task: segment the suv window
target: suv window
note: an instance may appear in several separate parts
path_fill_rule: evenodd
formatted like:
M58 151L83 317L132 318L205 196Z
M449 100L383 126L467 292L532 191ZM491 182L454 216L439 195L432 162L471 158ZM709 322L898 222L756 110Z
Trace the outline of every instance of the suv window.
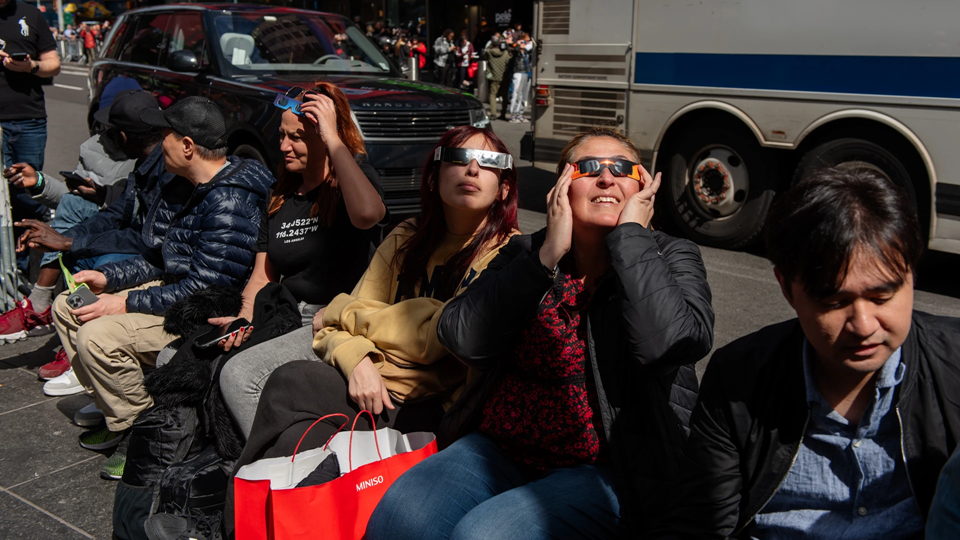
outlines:
M147 13L137 16L135 28L132 32L128 31L129 40L120 50L118 60L123 61L153 66L158 66L161 51L165 48L164 31L171 16L170 14L162 14Z
M120 22L113 34L113 38L108 44L102 56L105 58L117 59L119 51L129 42L133 34L129 31L132 26L130 17L124 17Z
M202 19L200 12L190 12L171 15L164 34L164 40L166 44L166 51L161 51L160 65L165 65L169 54L177 51L186 50L193 51L197 58L201 67L206 67L209 63Z

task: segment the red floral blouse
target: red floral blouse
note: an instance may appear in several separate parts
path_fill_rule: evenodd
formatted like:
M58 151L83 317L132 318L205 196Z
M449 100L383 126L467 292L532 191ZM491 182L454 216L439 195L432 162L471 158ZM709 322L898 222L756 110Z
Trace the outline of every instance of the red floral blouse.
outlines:
M600 456L602 427L599 414L595 415L596 389L587 373L585 342L586 325L579 324L591 297L580 281L562 273L539 307L536 319L524 329L508 362L510 366L494 387L483 407L480 431L498 442L507 455L516 462L541 472L556 468L595 463Z

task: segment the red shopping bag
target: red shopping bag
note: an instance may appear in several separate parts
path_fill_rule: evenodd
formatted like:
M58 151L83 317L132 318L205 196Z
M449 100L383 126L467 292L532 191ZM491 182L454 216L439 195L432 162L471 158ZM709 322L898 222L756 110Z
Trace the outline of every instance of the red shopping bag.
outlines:
M293 453L297 460L290 457L284 457L264 459L242 467L234 477L234 508L236 540L270 540L274 538L270 526L270 498L272 489L277 489L291 485L295 485L319 465L332 451L326 448L310 449L298 455L299 442ZM338 433L349 423L349 417L344 414L332 414L319 418L308 428L307 432L320 421L334 417L341 417L345 420Z
M266 483L266 496L262 485L248 486L260 490L248 489L249 500L256 509L259 500L265 503L265 536L240 536L239 495L235 504L237 508L237 539L302 540L309 539L358 540L363 538L369 518L385 492L399 476L427 457L437 452L436 437L431 433L416 433L404 434L389 428L371 431L355 432L356 422L363 413L373 416L369 411L362 411L355 418L350 432L336 433L322 449L311 450L298 454L299 442L290 461L290 485L259 480ZM340 478L320 485L301 488L293 487L315 467L301 467L296 464L302 459L319 462L331 452L336 453L342 473Z

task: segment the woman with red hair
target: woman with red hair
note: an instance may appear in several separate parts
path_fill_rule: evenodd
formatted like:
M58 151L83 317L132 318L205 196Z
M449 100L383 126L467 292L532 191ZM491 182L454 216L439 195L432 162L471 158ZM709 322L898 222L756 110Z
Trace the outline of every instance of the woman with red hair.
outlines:
M317 418L337 412L353 416L365 408L377 416L377 427L393 427L401 431L436 431L441 417L457 397L467 378L466 368L437 341L437 322L446 303L469 286L517 230L517 174L505 145L493 132L464 125L447 132L427 159L420 191L420 216L401 223L381 244L368 268L351 294L340 294L326 308L312 347L323 362L296 361L277 368L266 384L248 440L236 468L263 458L290 455L304 432ZM306 436L300 450L322 446L342 423L335 419L318 423ZM357 424L370 429L367 417Z
M377 172L364 161L365 151L361 134L351 118L350 107L344 94L331 82L319 82L310 90L292 89L277 102L287 107L282 114L279 131L283 164L279 167L278 181L267 195L264 216L255 248L257 252L253 272L243 292L243 303L239 317L254 322L254 302L259 292L270 282L279 282L299 304L302 327L280 337L275 327L244 347L254 330L252 326L229 336L219 344L225 351L243 347L225 366L220 375L220 387L226 404L244 435L248 437L263 386L273 369L293 360L318 360L311 347L314 334L311 322L337 294L349 291L364 272L381 235L381 223L387 215ZM209 320L214 325L231 324L236 317L223 317ZM289 107L302 100L301 108Z

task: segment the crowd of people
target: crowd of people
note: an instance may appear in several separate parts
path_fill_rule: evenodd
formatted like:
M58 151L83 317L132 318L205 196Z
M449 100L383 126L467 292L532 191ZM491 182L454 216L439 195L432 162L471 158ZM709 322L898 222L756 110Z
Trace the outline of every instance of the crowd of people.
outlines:
M533 69L536 65L536 43L520 24L502 31L479 32L473 42L465 28L458 36L452 29L445 29L431 46L425 43L423 22L410 21L404 28L387 26L381 21L366 26L366 35L380 45L382 52L398 61L402 69L406 69L408 58L414 58L423 78L448 87L471 91L477 88L476 81L482 60L487 63L482 75L488 82L490 116L516 123L527 121L525 112L530 96ZM355 18L355 24L359 25L359 18ZM499 114L497 103L501 103Z
M57 27L50 27L50 31L61 47L61 58L65 61L76 62L80 61L88 65L92 64L111 27L111 22L109 20L102 22L81 22L79 28L73 24L66 24L62 33Z
M63 348L39 371L49 395L91 394L95 403L78 412L74 422L91 428L79 437L83 448L112 452L100 475L126 481L136 423L169 401L156 380L183 363L205 358L224 410L206 409L201 421L235 429L241 443L232 468L323 445L342 425L326 415L371 412L378 427L436 433L441 450L408 470L387 491L368 522L367 538L915 538L948 539L960 533L960 405L955 397L960 389L960 321L913 310L915 270L925 245L915 212L904 193L871 170L819 169L778 196L765 222L766 250L784 298L797 317L757 330L714 352L700 384L693 366L712 350L715 318L707 273L697 245L651 227L661 178L648 173L631 138L600 126L573 137L561 152L543 230L529 235L518 232L518 173L506 144L492 131L466 126L449 129L428 156L420 184L420 213L391 229L378 174L366 161L364 145L343 92L326 81L278 99L281 164L275 176L258 162L226 155L226 124L218 106L204 97L187 97L163 110L147 91L107 84L95 119L104 129L80 146L76 188L70 189L22 154L13 153L3 177L28 201L56 209L57 221L19 218L18 252L44 251L42 277L21 305L0 317L0 337L10 340L55 331ZM228 496L224 516L174 515L181 528L144 524L155 538L234 536L233 501ZM43 38L24 62L2 55L5 77L47 75L59 68ZM185 330L186 305L203 312L202 327ZM171 385L174 394L199 385L194 379ZM527 38L521 34L511 56L524 55ZM65 277L70 288L55 296L55 285ZM492 38L485 50L508 51ZM373 429L371 419L361 418L357 429ZM218 427L208 437L227 437Z

